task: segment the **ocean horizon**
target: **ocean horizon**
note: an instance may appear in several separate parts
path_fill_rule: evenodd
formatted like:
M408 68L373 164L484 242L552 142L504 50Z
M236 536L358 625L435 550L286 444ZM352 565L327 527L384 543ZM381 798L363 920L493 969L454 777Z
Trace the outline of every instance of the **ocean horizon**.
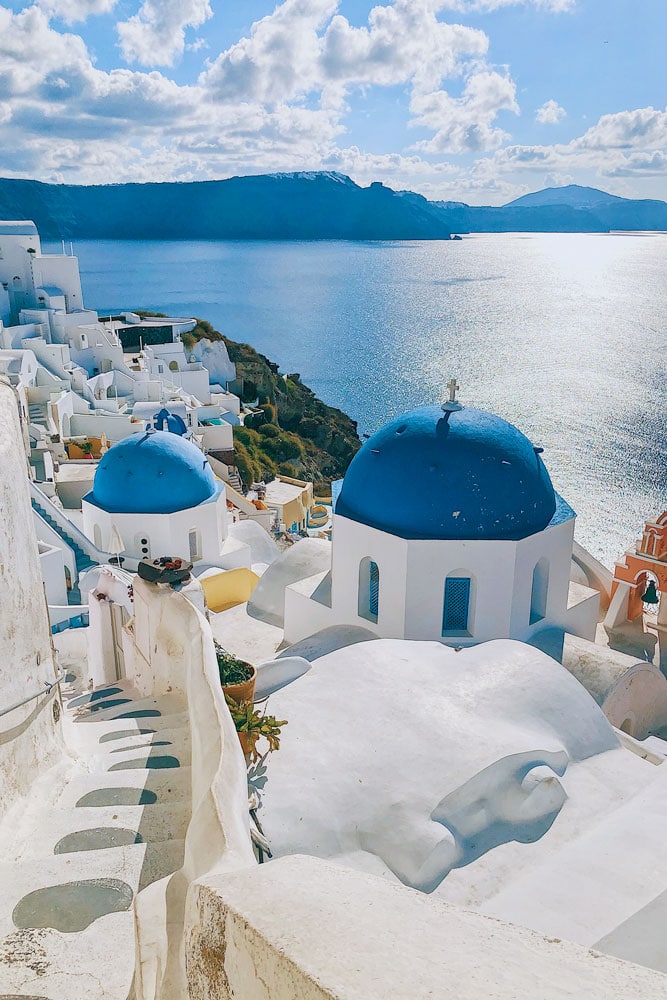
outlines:
M641 531L645 519L666 507L667 419L665 372L667 275L664 268L667 234L521 234L472 235L460 241L370 242L186 241L76 241L86 306L101 311L140 308L207 319L231 339L249 343L288 372L296 372L326 402L347 412L359 425L360 433L371 433L399 412L444 400L448 378L457 377L462 403L493 411L517 425L543 452L555 487L578 512L576 538L609 567ZM60 244L43 241L47 252L60 252Z

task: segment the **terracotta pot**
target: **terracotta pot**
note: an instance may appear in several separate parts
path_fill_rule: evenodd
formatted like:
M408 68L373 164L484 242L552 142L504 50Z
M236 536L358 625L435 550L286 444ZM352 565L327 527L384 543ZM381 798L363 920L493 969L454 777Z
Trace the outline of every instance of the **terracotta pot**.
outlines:
M237 733L244 755L247 766L251 763L252 755L254 744L250 734L244 731L237 732Z
M227 685L223 685L223 692L238 704L244 703L249 704L253 704L256 679L256 668L252 665L252 676L246 681L237 684Z

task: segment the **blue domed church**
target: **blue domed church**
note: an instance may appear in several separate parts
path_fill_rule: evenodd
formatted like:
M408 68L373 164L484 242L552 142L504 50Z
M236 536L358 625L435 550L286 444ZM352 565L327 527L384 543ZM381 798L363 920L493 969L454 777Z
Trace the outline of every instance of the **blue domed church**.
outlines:
M383 638L430 639L461 647L501 637L533 642L542 633L574 632L592 640L595 633L598 594L570 582L575 513L554 489L540 452L517 428L494 414L460 405L452 393L449 403L419 408L392 421L368 439L349 465L334 511L331 574L298 584L285 597L285 636L290 643L329 625L357 625Z
M224 484L217 481L203 453L185 438L169 431L150 431L132 435L117 443L105 453L97 468L92 491L83 498L84 531L101 550L118 551L122 539L124 556L134 559L150 559L166 555L177 556L196 563L202 561L218 565L227 535L227 516Z

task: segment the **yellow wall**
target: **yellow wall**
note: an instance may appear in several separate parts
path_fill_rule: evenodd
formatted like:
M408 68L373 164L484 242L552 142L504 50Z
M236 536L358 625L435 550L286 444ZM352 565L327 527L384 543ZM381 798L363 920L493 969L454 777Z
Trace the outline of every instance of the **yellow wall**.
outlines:
M249 600L252 593L259 580L258 575L244 566L236 569L225 571L212 575L200 580L208 608L215 613L223 611Z

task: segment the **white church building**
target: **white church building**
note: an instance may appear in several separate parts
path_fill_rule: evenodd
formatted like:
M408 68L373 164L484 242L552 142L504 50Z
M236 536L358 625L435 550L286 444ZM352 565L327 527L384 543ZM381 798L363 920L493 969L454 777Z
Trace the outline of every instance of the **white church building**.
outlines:
M149 560L164 556L180 557L193 563L231 568L250 564L247 546L228 536L225 484L216 479L206 457L194 444L177 434L167 431L155 430L131 435L111 447L100 461L95 474L93 489L82 498L84 532L98 548L120 554L132 560Z
M291 584L285 595L285 639L292 643L330 625L362 626L380 638L436 639L452 646L466 646L502 637L532 642L540 631L555 629L594 639L600 594L570 581L575 513L555 491L539 452L519 430L498 416L458 404L453 385L447 404L417 409L393 420L367 440L348 468L335 508L330 572Z

